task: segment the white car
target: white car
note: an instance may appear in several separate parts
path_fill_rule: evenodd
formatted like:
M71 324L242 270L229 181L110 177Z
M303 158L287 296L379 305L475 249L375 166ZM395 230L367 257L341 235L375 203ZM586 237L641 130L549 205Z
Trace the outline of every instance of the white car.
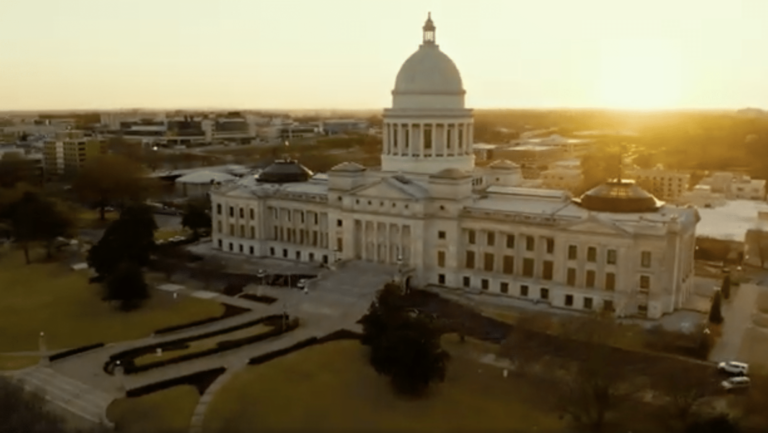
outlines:
M750 385L750 378L743 376L733 377L721 382L721 385L724 390L729 391L739 389L748 388Z
M740 362L732 361L727 362L722 362L718 364L718 371L727 373L731 375L738 376L747 376L749 368L748 364Z

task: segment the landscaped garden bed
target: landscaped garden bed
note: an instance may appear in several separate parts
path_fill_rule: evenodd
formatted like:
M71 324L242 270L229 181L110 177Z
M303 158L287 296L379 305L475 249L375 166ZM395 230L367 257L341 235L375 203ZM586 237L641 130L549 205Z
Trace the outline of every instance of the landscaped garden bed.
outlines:
M269 305L275 303L279 299L264 295L258 295L247 293L244 294L240 295L240 299L241 298Z

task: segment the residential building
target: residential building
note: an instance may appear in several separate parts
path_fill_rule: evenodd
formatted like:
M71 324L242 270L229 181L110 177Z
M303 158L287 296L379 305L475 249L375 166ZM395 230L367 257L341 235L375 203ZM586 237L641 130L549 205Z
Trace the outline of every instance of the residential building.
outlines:
M340 260L359 260L398 265L404 285L426 287L438 291L478 293L490 302L505 298L533 301L572 311L607 311L619 316L657 318L681 308L693 287L694 248L698 211L663 203L631 181L614 181L598 186L575 201L567 191L519 188L519 166L500 160L494 169L505 175L488 175L493 166L482 168L475 167L472 110L465 107L465 90L456 64L435 45L435 25L429 17L423 28L423 44L400 68L392 95L392 107L384 110L381 168L372 169L350 162L339 164L326 174L316 175L294 160L277 161L259 174L211 188L214 248L235 254L332 264ZM475 185L477 179L491 176L495 184Z
M648 169L635 168L629 171L628 175L636 180L639 185L654 195L664 200L671 201L676 201L688 190L690 179L690 174L674 170L664 169L660 167Z

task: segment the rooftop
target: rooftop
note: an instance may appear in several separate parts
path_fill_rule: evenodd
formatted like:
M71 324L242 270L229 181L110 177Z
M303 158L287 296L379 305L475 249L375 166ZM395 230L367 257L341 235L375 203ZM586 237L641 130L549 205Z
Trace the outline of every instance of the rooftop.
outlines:
M758 217L759 212L768 212L768 204L762 201L744 200L728 200L724 206L709 208L698 208L701 219L697 227L697 236L730 241L743 241L747 230L757 228L766 224L760 221Z

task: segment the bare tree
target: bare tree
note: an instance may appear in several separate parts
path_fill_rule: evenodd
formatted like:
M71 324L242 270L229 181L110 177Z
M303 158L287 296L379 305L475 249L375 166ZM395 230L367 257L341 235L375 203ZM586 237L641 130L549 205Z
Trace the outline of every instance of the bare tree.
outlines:
M619 337L618 324L608 317L594 316L569 318L561 330L561 336L581 343L580 353L573 353L573 358L564 369L555 398L562 411L568 415L573 422L592 432L602 432L608 414L620 406L634 391L632 370L624 361L618 358L616 350L610 346Z
M701 366L687 366L673 361L661 364L650 373L652 390L659 392L668 401L662 406L670 411L671 427L682 431L691 419L691 415L697 403L716 390L716 383L713 383L713 377L710 370Z

